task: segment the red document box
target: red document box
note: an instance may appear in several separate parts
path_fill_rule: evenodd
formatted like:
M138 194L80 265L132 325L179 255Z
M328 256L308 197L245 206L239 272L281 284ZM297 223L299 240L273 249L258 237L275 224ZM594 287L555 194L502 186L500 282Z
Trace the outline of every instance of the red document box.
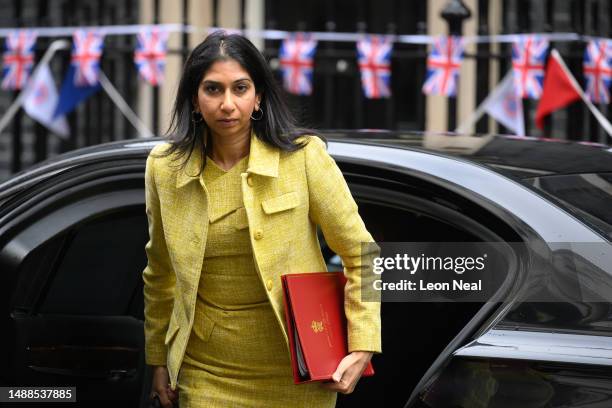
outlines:
M344 310L344 286L347 280L341 272L322 272L318 273L290 274L282 276L283 296L294 379L296 384L314 381L332 380L332 376L340 362L347 354L347 325ZM375 373L370 362L362 376L370 376Z

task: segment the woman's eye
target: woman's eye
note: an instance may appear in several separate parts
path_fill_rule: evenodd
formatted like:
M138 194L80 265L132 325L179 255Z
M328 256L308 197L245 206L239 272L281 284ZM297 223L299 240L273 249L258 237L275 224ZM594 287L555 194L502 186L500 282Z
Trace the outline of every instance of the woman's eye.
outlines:
M239 93L243 93L247 91L248 90L248 86L243 84L241 85L237 85L236 87L236 91Z
M219 89L217 86L211 85L206 85L204 88L205 92L209 94L213 94L219 91Z

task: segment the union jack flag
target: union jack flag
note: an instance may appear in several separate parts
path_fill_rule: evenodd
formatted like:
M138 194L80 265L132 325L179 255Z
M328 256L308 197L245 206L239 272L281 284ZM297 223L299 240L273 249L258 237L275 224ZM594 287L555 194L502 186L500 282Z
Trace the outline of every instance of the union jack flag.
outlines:
M74 32L73 37L73 45L71 57L71 64L75 69L74 82L75 86L81 87L86 86L92 86L98 83L100 67L100 60L102 53L104 39L104 35L96 30L85 30L79 29Z
M612 82L612 41L606 40L592 40L587 45L584 56L583 65L583 69L586 82L586 94L592 102L610 104L610 97L609 88Z
M535 35L520 36L514 43L512 50L512 61L514 73L515 88L518 96L521 98L539 99L542 93L545 70L545 63L548 47L548 40Z
M284 40L279 52L280 61L280 65L283 72L283 81L285 89L291 93L299 95L310 95L312 92L312 82L313 58L317 45L317 41L312 39L312 37L303 33L297 33Z
M163 82L164 76L164 71L166 60L168 32L157 28L145 28L137 35L138 43L134 55L134 60L141 77L153 86L157 86Z
M28 79L31 70L33 66L34 54L34 46L36 41L37 35L34 31L28 30L19 30L8 34L6 41L6 50L3 55L3 79L1 85L4 90L18 90L24 87Z
M427 60L427 72L425 81L422 90L424 94L432 94L443 95L451 97L456 95L459 72L463 58L464 47L462 37L449 36L447 37L438 37L433 44L432 48Z
M383 36L371 35L373 36L367 36L357 42L358 58L358 62L361 74L362 87L366 97L371 99L386 98L391 96L390 79L391 79L390 58L393 46L391 38Z

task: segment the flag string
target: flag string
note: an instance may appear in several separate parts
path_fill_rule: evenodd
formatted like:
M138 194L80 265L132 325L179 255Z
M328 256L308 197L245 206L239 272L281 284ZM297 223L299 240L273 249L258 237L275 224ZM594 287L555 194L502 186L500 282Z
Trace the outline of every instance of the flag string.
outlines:
M282 40L296 33L291 31L259 29L249 29L241 30L232 28L212 27L200 27L191 25L175 24L140 24L136 25L111 25L89 26L43 27L26 27L4 28L0 29L0 37L6 37L13 32L24 29L35 31L38 37L51 37L72 36L76 30L98 30L105 36L138 34L144 28L156 27L167 32L190 33L207 33L218 30L224 30L243 34L248 37L269 40ZM350 32L315 32L307 32L313 40L319 41L342 42L356 42L369 35L381 35L388 38L393 42L397 43L426 45L432 43L441 35L399 35ZM518 37L526 35L536 35L550 41L566 42L600 40L608 38L583 35L569 32L561 32L559 33L527 33L469 36L462 36L464 43L514 43Z

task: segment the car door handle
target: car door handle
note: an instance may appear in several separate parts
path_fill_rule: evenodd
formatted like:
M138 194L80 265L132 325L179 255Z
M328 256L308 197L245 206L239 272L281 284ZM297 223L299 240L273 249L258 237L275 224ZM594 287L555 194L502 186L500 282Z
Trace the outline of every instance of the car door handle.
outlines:
M134 378L137 374L137 369L105 369L101 370L83 369L68 369L53 367L44 367L31 365L29 368L37 372L56 375L78 377L105 379L111 381L116 381L128 378Z

